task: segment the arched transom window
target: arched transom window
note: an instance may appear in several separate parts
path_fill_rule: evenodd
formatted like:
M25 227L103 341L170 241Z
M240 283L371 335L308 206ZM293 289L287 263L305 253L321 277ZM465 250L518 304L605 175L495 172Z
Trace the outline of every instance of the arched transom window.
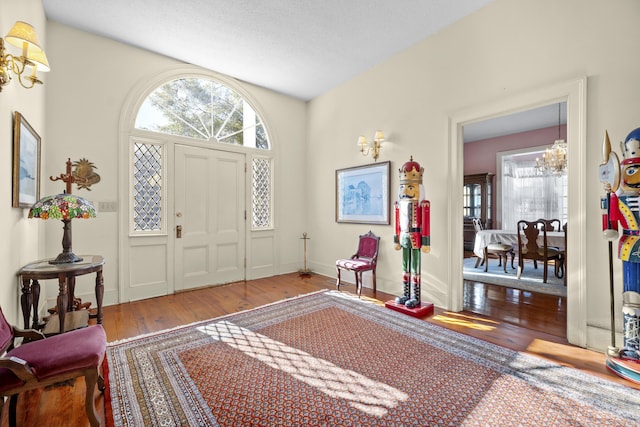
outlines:
M165 83L150 94L140 108L135 124L135 128L204 140L269 150L269 142L262 121L253 109L239 93L219 82L200 78L182 78Z

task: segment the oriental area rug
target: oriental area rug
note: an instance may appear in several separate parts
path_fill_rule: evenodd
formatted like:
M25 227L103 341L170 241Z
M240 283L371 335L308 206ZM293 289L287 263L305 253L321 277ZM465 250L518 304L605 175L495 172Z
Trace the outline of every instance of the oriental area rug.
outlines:
M505 273L503 267L498 265L498 259L489 258L488 272L484 271L484 266L475 267L477 257L471 257L463 259L463 279L468 280L491 284L528 291L566 297L567 290L563 279L555 277L553 264L548 266L548 276L547 283L543 283L543 267L542 262L538 262L538 269L534 268L533 262L529 260L525 261L523 272L520 279L517 278L517 262L514 269L511 268L511 260L507 266L507 273Z
M504 426L626 426L639 424L640 391L569 368L472 338L388 309L373 302L335 291L321 291L211 320L109 344L107 350L107 388L105 402L108 424L118 426Z

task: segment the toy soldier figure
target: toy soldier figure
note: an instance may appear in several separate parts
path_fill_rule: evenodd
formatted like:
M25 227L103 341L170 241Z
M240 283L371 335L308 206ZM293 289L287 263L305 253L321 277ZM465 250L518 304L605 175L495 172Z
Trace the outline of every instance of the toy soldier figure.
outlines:
M395 203L395 230L394 241L396 250L402 249L403 258L402 269L403 295L395 299L396 304L401 304L411 309L421 306L421 251L427 254L430 250L430 202L424 199L424 188L422 182L424 169L411 157L399 170L399 190L398 199Z
M617 190L610 185L605 188L609 194L606 204L608 217L604 218L605 234L617 238L617 232L612 234L612 230L618 230L618 223L623 230L619 242L618 254L623 264L623 302L622 306L624 342L624 347L620 352L620 356L640 361L640 127L629 134L622 145L623 159L620 163L619 182L619 186ZM616 182L618 179L608 180Z

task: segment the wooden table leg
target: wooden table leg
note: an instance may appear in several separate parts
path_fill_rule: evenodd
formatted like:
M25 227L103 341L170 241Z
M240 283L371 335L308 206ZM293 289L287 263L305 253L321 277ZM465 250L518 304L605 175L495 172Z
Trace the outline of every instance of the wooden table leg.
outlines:
M67 306L70 311L74 311L75 309L75 289L76 277L74 276L70 276L72 277L68 277L67 288L67 294L68 292L67 301Z
M23 325L24 329L29 329L29 319L33 303L32 299L31 290L31 279L22 279L21 299L21 303L23 318Z
M32 328L36 329L40 328L39 320L39 316L38 312L39 308L40 286L39 281L34 279L31 285L31 301L33 313L33 323Z
M58 278L59 278L59 293L57 299L57 313L59 321L59 332L62 334L64 331L65 317L66 315L68 298L67 291L67 278L65 274L60 274Z
M97 309L97 323L101 325L103 317L102 313L103 295L104 291L103 276L102 270L98 270L96 273L96 280L95 289Z

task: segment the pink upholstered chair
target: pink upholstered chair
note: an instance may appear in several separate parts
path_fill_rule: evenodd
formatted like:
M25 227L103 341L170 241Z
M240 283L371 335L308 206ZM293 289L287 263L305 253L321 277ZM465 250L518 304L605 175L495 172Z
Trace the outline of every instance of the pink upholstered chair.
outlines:
M22 330L12 327L7 321L0 308L0 415L3 407L4 396L9 396L9 426L16 426L16 412L18 395L22 392L81 377L85 378L86 386L85 409L91 427L100 426L94 403L94 392L97 383L100 391L104 391L104 381L100 371L106 348L106 335L102 325L95 325L46 338L36 330ZM14 340L20 337L27 341L16 347Z
M362 273L365 271L371 271L373 280L373 290L376 291L376 269L380 238L370 232L359 236L359 242L357 252L348 259L340 259L336 261L337 275L337 280L336 284L338 291L341 283L341 270L353 271L355 275L356 289L358 296L361 296L362 284Z

